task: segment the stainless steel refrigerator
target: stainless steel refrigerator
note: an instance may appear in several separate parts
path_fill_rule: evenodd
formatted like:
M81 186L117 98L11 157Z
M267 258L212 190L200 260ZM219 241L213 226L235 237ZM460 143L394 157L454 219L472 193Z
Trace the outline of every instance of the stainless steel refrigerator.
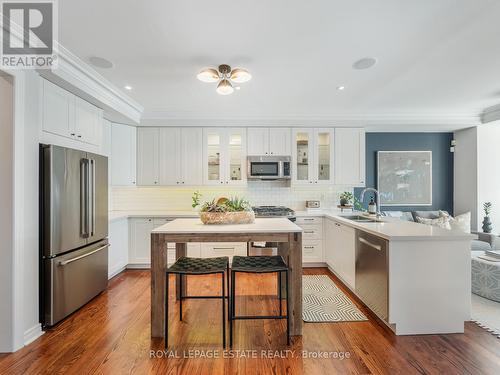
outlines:
M72 149L51 145L40 145L40 317L43 327L52 326L85 304L107 287L108 273L108 164L107 157Z

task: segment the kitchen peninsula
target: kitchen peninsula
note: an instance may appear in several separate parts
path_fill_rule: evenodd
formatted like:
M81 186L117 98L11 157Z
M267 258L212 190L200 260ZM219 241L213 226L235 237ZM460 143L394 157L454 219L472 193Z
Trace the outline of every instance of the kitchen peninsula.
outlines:
M164 337L165 282L167 261L168 243L176 243L176 258L187 255L187 243L194 242L198 243L209 242L243 242L247 243L256 241L273 242L278 242L278 253L287 261L290 268L290 297L291 335L302 335L302 229L286 218L257 218L253 224L221 225L205 225L198 219L176 219L153 230L151 236L151 337Z

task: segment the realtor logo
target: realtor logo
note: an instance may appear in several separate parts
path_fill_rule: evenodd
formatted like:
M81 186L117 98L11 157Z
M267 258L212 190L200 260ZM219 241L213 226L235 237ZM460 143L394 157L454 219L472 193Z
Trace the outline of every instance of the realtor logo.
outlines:
M1 67L9 69L49 69L55 67L56 57L55 51L56 23L57 3L53 0L32 0L28 2L24 1L8 0L1 2L2 18L1 16L2 28Z

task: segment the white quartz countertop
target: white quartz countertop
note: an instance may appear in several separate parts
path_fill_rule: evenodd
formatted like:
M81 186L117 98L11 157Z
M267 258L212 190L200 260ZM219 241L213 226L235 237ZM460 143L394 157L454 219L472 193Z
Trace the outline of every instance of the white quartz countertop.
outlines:
M285 218L256 218L254 223L248 224L204 225L199 218L194 219L186 218L178 218L153 230L152 233L184 234L189 233L198 233L202 234L207 233L289 233L302 232L302 228Z
M161 218L164 217L183 218L194 218L198 217L198 213L196 211L182 210L171 210L167 211L161 210L136 210L132 211L108 211L108 220L111 221L133 217Z
M477 239L476 235L450 230L442 229L437 227L411 222L403 221L393 218L383 217L381 222L365 223L367 222L356 222L343 217L354 215L349 211L341 212L337 209L326 209L316 212L296 211L296 216L301 217L310 216L328 218L353 228L361 230L391 241L396 240L402 241L421 240L428 240L432 241L441 240L455 240L459 241ZM109 211L109 221L137 217L159 218L163 217L180 218L191 218L196 219L192 222L198 222L198 228L212 227L209 225L203 225L198 218L198 213L191 210L173 210L169 211L157 210L137 210L133 211ZM274 230L270 227L274 226L271 220L279 220L287 224L291 224L295 229L294 231L301 231L300 227L283 218L259 218L255 221L260 223L259 231L265 230L269 233L282 231L284 230ZM217 231L221 233L227 233L231 232L231 227L236 227L243 232L249 228L242 229L244 225L226 225L222 226L216 225ZM221 231L219 227L225 227L225 231ZM190 231L183 231L177 233L185 233ZM206 228L207 232L213 229Z

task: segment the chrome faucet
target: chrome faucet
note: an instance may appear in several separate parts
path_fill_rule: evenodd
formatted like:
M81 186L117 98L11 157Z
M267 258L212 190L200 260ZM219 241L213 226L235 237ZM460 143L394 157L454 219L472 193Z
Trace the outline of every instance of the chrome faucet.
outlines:
M383 215L381 215L380 206L380 195L379 191L373 188L368 187L368 188L363 189L360 196L360 201L363 202L364 200L364 196L366 192L370 191L375 193L376 199L377 208L376 217L379 218Z

